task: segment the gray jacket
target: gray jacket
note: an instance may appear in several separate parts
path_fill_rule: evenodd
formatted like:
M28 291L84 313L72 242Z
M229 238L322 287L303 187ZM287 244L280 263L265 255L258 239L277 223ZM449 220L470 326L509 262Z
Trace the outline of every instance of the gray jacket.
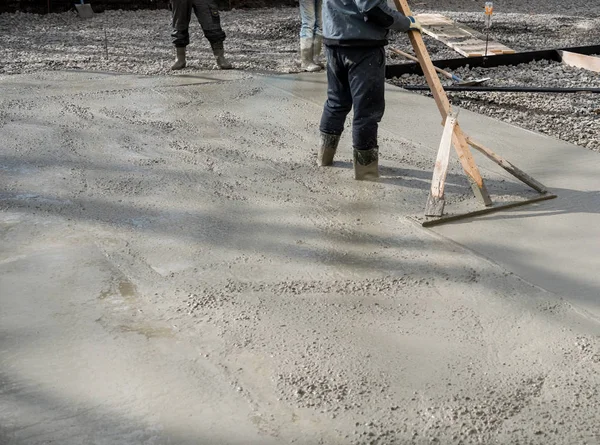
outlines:
M410 22L403 14L389 7L386 0L323 0L323 35L325 44L331 46L379 46L387 44L387 36L390 29L403 32L408 31Z

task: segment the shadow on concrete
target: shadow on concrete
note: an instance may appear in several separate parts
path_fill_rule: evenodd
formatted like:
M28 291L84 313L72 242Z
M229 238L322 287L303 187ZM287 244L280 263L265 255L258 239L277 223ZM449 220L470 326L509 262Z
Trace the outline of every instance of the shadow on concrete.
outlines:
M150 208L132 203L86 198L66 199L51 195L22 192L5 192L0 195L0 204L4 209L29 214L45 214L71 221L79 221L108 226L116 230L133 231L175 239L192 245L207 246L225 251L268 255L274 258L288 258L299 263L319 263L325 266L340 266L367 273L412 273L427 278L453 273L459 275L464 271L460 264L435 267L427 257L418 255L412 259L374 258L366 253L381 248L390 248L400 252L420 253L439 250L454 251L452 247L433 240L425 241L411 237L391 235L357 227L340 230L326 226L307 226L291 225L281 221L288 215L289 209L256 209L250 204L216 205L204 210ZM589 302L594 300L588 296L600 294L600 289L592 283L575 281L558 271L547 272L539 269L540 274L551 274L554 280L563 280L566 286L578 292L571 297ZM568 208L547 210L543 205L526 211L526 218L538 212L571 213L600 213L600 206L593 208ZM485 247L506 249L506 245L499 240L491 240ZM337 205L324 211L352 212L353 208L344 208ZM507 213L500 213L489 217L496 219L521 217ZM297 214L308 214L316 212L311 208L297 208ZM517 259L525 256L523 252L516 250L511 254ZM590 195L598 199L598 193L594 192ZM470 224L468 220L457 224ZM476 251L485 246L475 246ZM567 191L572 195L579 192Z
M82 394L75 406L72 398L68 398L35 381L26 381L22 377L11 373L4 362L0 371L0 395L2 399L1 406L10 407L11 411L7 417L3 416L5 422L13 416L15 426L0 425L0 444L5 445L38 445L54 443L67 444L77 444L98 443L120 445L171 444L207 445L212 444L235 445L262 445L262 441L246 440L225 440L221 437L217 438L208 431L202 436L193 438L181 435L171 429L167 431L162 430L160 423L152 423L139 418L132 418L107 408L101 399L96 403L90 403L88 394ZM4 344L7 337L19 334L2 331L0 335L0 345ZM149 413L149 418L156 417ZM27 418L35 419L28 422Z

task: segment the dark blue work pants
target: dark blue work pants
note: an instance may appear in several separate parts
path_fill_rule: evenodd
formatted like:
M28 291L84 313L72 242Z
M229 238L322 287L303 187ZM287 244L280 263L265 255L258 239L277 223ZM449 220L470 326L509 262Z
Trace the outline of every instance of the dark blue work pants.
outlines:
M377 147L377 140L378 124L383 117L385 106L384 94L385 82L385 51L383 46L367 47L326 46L327 64L328 96L324 108L319 129L326 134L342 135L346 118L353 106L354 108L352 131L353 147L359 150L365 150Z
M172 35L173 44L177 47L186 47L189 43L189 26L191 19L192 12L195 14L207 39L210 43L213 50L219 49L223 49L223 42L226 36L221 27L219 11L215 0L171 0L172 14Z

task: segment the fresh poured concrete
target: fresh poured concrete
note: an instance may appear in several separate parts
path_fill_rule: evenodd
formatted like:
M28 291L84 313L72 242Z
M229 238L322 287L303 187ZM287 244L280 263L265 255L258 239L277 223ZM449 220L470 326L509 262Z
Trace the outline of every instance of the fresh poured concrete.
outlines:
M352 181L348 133L344 136L335 168L318 169L313 160L325 84L322 75L266 77L242 73L200 73L191 76L153 77L61 72L0 78L0 330L0 440L1 444L84 443L112 444L423 443L596 443L600 437L600 327L593 315L598 308L594 242L597 249L595 154L464 111L459 118L465 131L520 166L559 194L558 200L428 231L411 221L422 212L441 128L432 100L389 87L387 112L381 131L382 179L377 184ZM480 161L491 192L503 200L533 195L485 160ZM447 191L449 211L477 209L458 165L451 166Z
M494 120L462 109L459 120L465 132L537 179L558 195L558 199L482 217L437 227L435 231L483 255L537 286L565 297L600 320L600 220L600 154ZM441 135L439 114L433 100L390 87L387 96L387 113L382 125L383 135L390 133L419 145L434 159ZM298 83L289 78L281 78L274 84L300 97L307 97L319 106L322 101L322 89L317 78ZM484 176L492 171L501 173L508 178L512 177L475 152L475 156ZM488 185L490 194L497 193L493 185ZM394 146L383 146L382 150L394 150ZM446 210L453 211L450 205ZM452 152L456 163L456 154Z

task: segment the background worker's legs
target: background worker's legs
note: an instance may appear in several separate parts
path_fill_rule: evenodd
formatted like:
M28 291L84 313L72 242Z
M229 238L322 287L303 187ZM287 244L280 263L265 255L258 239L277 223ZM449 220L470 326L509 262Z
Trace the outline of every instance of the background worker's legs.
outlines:
M313 48L313 62L321 68L324 68L321 58L323 42L322 27L322 0L315 0L315 21L314 25Z
M229 69L233 66L225 59L224 48L224 42L226 35L221 26L220 16L215 0L193 0L193 10L201 26L205 36L210 43L218 66L223 69Z
M189 25L191 17L192 7L192 0L171 0L172 16L172 31L171 35L173 43L176 48L176 60L171 69L176 70L184 68L186 65L186 47L189 43Z
M315 51L315 39L317 32L319 38L318 42L322 42L321 19L321 8L322 4L321 0L300 0L299 4L301 20L300 39L300 48L301 68L306 71L312 72L319 71L322 67L314 63Z
M299 8L301 21L300 38L307 38L312 40L314 34L316 18L317 13L315 0L299 0Z

